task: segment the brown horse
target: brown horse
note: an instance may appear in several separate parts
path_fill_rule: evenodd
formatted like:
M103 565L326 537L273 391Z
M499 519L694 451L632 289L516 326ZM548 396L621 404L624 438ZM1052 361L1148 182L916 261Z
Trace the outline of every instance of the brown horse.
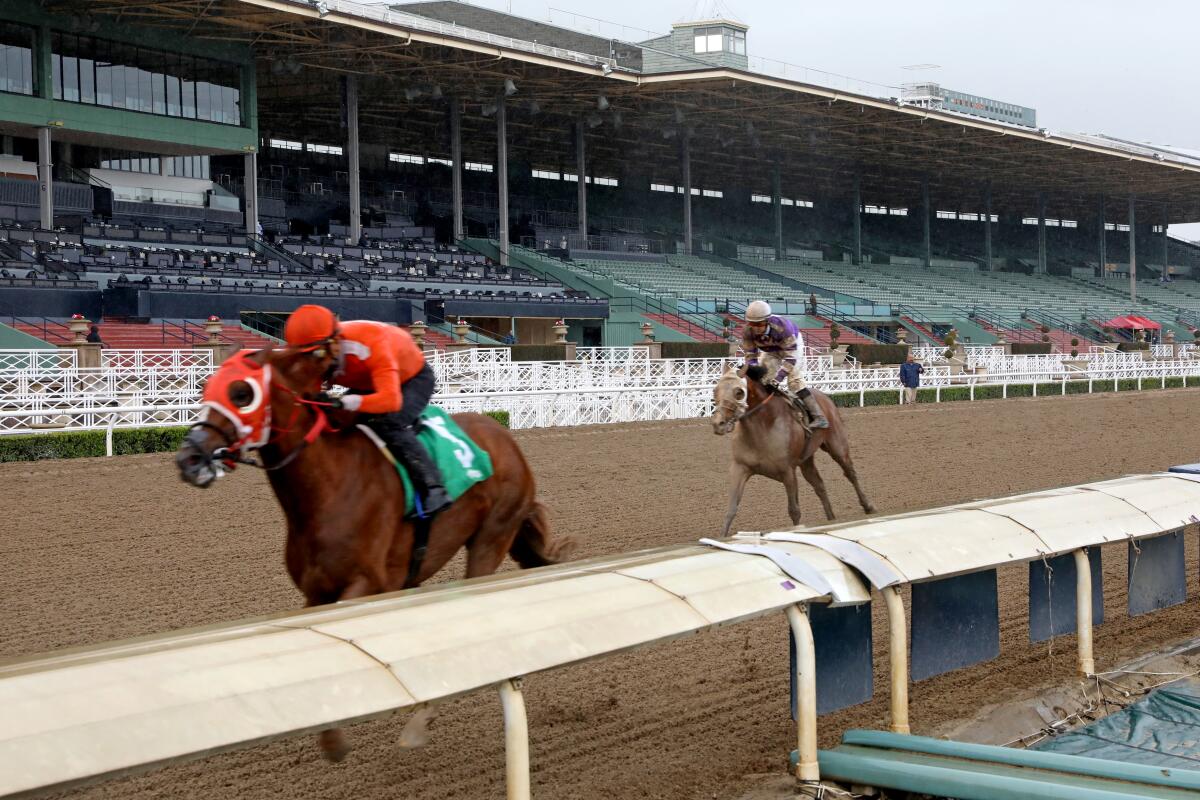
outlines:
M824 393L810 389L829 422L829 427L810 432L797 420L797 413L786 399L760 383L764 372L759 366L739 371L731 368L720 378L714 391L715 410L712 419L713 430L717 435L734 434L730 472L730 498L722 535L727 536L739 506L746 483L752 475L761 475L783 483L787 491L789 516L794 524L799 524L801 517L795 468L799 467L801 473L817 494L828 519L835 519L825 486L813 459L817 449L823 449L837 462L852 485L865 512L872 514L875 510L861 487L850 454L845 426L834 403Z
M493 475L473 486L433 520L423 558L414 559L414 522L405 518L405 493L398 474L368 437L354 427L350 413L330 413L312 401L333 362L327 351L305 353L282 349L240 354L226 361L205 387L205 413L182 444L175 459L183 481L206 488L221 474L220 462L245 456L242 452L256 447L287 521L285 561L290 575L311 606L416 586L434 575L464 546L467 552L466 578L492 574L508 554L524 569L557 563L565 554L564 542L553 543L545 509L535 496L535 479L511 433L493 419L476 413L453 416L465 433L491 457ZM320 745L331 760L340 760L347 748L338 730L323 732Z

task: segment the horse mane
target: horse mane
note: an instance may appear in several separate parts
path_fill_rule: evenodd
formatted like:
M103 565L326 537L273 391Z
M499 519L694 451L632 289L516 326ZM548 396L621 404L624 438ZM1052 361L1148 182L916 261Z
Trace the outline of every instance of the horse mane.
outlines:
M759 383L761 383L768 371L760 365L755 365L745 367L745 377Z

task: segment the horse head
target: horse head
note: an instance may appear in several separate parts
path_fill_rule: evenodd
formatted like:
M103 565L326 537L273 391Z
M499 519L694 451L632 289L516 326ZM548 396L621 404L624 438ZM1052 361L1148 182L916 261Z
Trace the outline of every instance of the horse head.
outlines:
M183 481L205 489L224 473L221 463L230 469L235 462L245 459L250 451L266 447L288 447L283 438L315 417L323 421L322 413L305 402L318 392L333 363L333 356L325 350L302 352L285 348L240 352L228 358L206 382L203 391L201 416L188 433L177 452L176 463Z
M715 435L724 435L732 432L738 420L748 407L746 381L743 376L745 370L738 370L730 366L718 381L714 389L714 411L711 420Z

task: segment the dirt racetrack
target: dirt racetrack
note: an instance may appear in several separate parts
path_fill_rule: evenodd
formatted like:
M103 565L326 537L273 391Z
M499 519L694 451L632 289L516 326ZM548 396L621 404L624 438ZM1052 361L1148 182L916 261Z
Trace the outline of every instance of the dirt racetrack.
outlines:
M0 658L298 608L301 600L282 568L282 518L261 474L242 469L206 492L181 484L167 455L0 465ZM795 734L788 715L786 623L781 615L527 679L535 798L725 798L739 794L749 775L782 771ZM1149 471L1200 460L1200 429L1192 418L1200 392L1176 391L846 411L853 449L865 488L884 514ZM425 748L403 751L397 743L405 714L349 728L354 750L342 764L326 765L307 736L76 791L71 798L317 798L375 800L503 797L503 756L499 698L487 691L444 705ZM558 533L576 537L579 558L689 541L717 533L724 508L728 443L699 420L521 432L518 437L535 470ZM1000 572L1002 656L994 661L914 685L910 696L916 733L1028 688L1071 679L1074 667L1072 638L1032 647L1027 640L1025 567ZM1104 551L1106 622L1095 635L1099 670L1161 644L1196 636L1198 601L1134 620L1124 610L1125 545ZM845 727L885 725L887 688L884 636L876 634L876 700L820 719L823 744L831 744ZM750 529L788 526L782 486L756 478L750 483L736 527ZM851 489L825 455L817 457L839 515L860 516ZM1197 580L1195 533L1188 533L1189 587ZM815 496L801 488L807 521L818 520Z

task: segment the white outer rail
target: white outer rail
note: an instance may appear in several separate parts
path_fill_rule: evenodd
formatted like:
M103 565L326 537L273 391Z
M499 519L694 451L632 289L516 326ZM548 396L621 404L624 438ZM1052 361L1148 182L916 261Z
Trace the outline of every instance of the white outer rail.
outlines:
M784 610L798 639L798 777L807 784L817 779L813 656L804 605L835 599L847 604L867 603L871 595L857 573L818 546L766 539L771 546L815 569L833 590L824 596L761 556L693 547L654 550L390 594L287 614L19 660L0 668L0 796L56 790L456 697L482 688L497 687L505 708L509 797L526 798L528 788L527 721L516 680L524 676ZM906 514L799 529L863 548L905 582L933 580L1179 530L1200 512L1200 477L1157 473ZM904 651L904 620L890 591L889 609L894 687L909 674L897 656ZM893 697L893 729L905 728L907 707ZM1080 609L1091 609L1091 591L1079 582ZM1080 634L1090 633L1082 612Z

